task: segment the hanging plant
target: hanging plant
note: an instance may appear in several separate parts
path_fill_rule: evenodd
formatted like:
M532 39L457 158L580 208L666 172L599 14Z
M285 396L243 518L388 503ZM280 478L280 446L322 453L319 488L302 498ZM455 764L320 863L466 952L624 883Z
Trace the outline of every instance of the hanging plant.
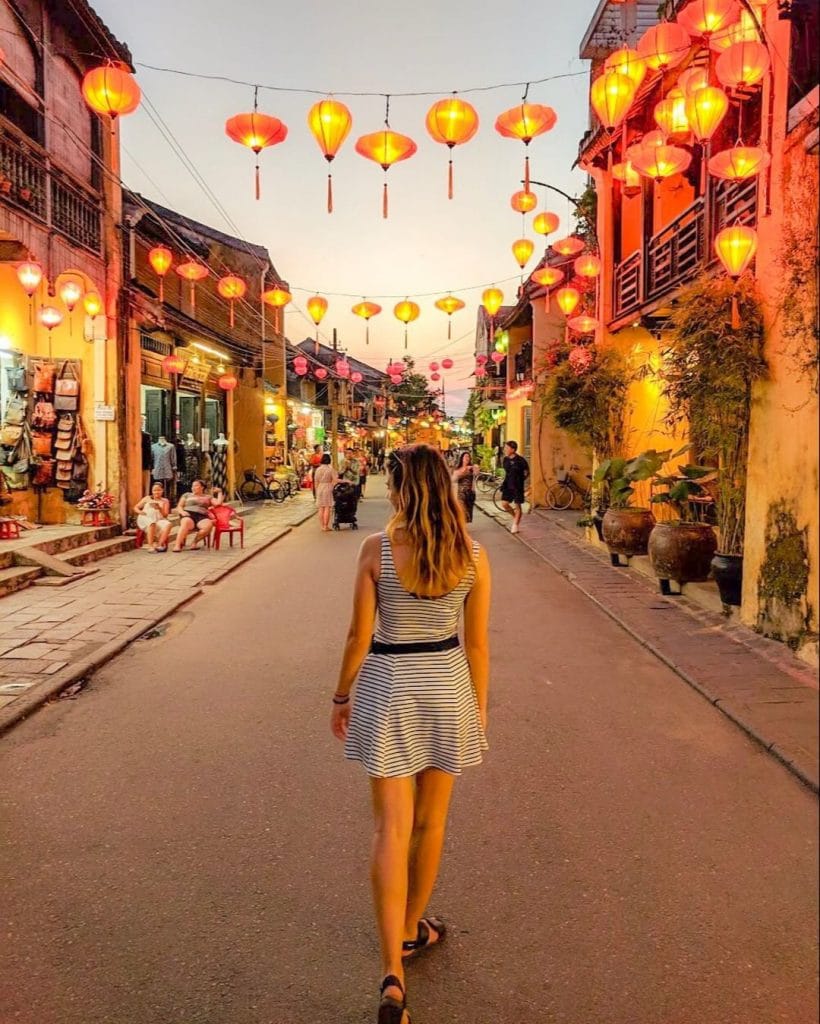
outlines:
M752 277L743 277L736 285L726 277L701 276L684 290L672 312L662 346L664 393L669 405L666 422L671 431L688 421L690 438L698 460L719 468L712 493L715 499L721 553L743 554L748 446L753 383L767 375L762 349L764 333L762 312ZM738 329L732 329L732 300L736 294L742 321Z
M817 174L801 173L791 170L784 184L786 207L782 245L778 261L780 265L780 308L782 315L782 336L786 352L799 376L806 381L814 395L820 390L819 357L817 254L816 228L818 215Z

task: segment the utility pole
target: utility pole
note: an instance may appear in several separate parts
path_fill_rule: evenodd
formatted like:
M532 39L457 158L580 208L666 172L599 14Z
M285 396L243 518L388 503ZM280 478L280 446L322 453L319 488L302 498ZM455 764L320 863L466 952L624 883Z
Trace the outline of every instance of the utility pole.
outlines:
M338 402L339 390L341 383L337 377L331 376L328 384L332 387L331 414L331 455L333 468L338 470ZM335 375L335 359L338 351L337 336L337 330L333 327L332 344L334 355L334 366L332 372Z

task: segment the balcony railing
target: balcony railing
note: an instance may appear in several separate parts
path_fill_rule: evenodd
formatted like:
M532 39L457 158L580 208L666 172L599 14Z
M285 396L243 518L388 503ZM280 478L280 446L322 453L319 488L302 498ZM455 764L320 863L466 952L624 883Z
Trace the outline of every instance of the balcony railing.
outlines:
M51 164L48 155L34 144L24 141L0 125L0 202L9 204L64 236L72 243L99 255L102 249L102 201Z
M757 180L737 184L721 182L710 190L708 198L700 197L678 217L649 239L643 248L631 254L613 269L613 321L640 311L646 305L668 296L714 261L713 241L716 233L731 223L755 224L757 215Z

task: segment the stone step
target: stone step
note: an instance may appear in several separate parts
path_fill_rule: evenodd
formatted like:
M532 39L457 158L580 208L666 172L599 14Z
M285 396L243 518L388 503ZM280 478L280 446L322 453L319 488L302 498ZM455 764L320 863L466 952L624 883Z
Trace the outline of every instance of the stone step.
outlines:
M134 549L136 541L134 536L119 535L108 539L84 545L58 557L64 562L73 566L83 566L89 563Z
M13 553L10 550L0 547L0 570L4 570L15 565Z
M121 531L118 525L112 525L107 527L89 528L79 527L74 531L64 536L31 545L46 553L57 556L65 552L88 546L103 541L118 537Z
M40 567L25 566L0 568L0 597L9 595L28 586L32 583L41 575L42 571Z

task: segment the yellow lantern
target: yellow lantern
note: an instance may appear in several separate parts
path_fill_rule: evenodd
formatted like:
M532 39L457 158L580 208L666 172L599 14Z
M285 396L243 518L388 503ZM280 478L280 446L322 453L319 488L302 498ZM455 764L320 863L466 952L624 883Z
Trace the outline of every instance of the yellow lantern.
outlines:
M396 304L394 308L394 315L405 325L404 340L406 349L408 343L408 332L407 328L409 323L414 321L420 316L420 307L414 302L406 299Z
M141 91L134 77L125 64L118 62L111 62L107 65L95 68L86 73L83 79L81 89L83 97L90 108L98 114L109 116L113 121L119 116L130 114L138 108L141 98Z
M317 328L317 338L318 336L318 327L321 321L327 312L328 304L327 300L323 296L315 295L308 299L306 304L308 312L310 316Z
M553 287L557 284L564 280L564 272L556 267L545 266L533 272L530 279L537 285L547 288Z
M685 138L689 134L690 128L685 109L686 99L681 89L671 89L666 98L657 103L654 109L654 119L666 136L676 140Z
M274 316L274 329L281 333L282 329L283 316L282 311L292 300L292 296L288 289L282 286L277 286L272 289L264 291L262 295L262 299L264 303L273 307L275 311Z
M375 303L365 300L354 305L351 310L354 314L365 320L366 324L366 344L369 344L369 320L382 312L382 307Z
M532 227L535 232L545 236L558 230L560 223L559 217L555 214L551 212L542 212L534 217Z
M558 120L554 110L547 106L523 102L499 115L495 123L495 130L504 137L518 139L525 144L524 190L529 192L530 182L528 146L533 138L552 129Z
M710 84L709 75L709 69L708 65L700 65L688 68L680 74L677 84L687 98L695 91L700 88L706 87Z
M645 60L636 49L623 48L615 51L606 58L604 65L605 71L614 71L631 79L635 84L636 90L640 87L647 73L647 65Z
M93 320L99 315L102 309L102 299L98 292L91 290L86 293L83 299L85 313Z
M436 308L446 313L448 317L448 341L451 337L451 318L453 314L465 308L465 303L453 295L449 294L446 296L435 301Z
M521 269L525 268L524 267L531 257L534 249L534 244L530 239L522 238L515 241L512 245L512 251L515 259Z
M383 130L359 137L355 145L355 149L360 155L377 163L385 173L385 178L383 186L382 215L385 220L388 216L389 203L388 196L387 172L393 164L411 158L417 151L417 144L409 137L392 131L386 123Z
M641 190L641 176L635 169L630 160L627 160L613 165L612 172L614 178L622 183L622 192L624 196L631 197L640 194Z
M739 21L727 26L711 35L709 41L710 48L719 53L724 51L737 42L755 42L760 40L759 24L755 17L745 8L741 8Z
M489 316L492 318L497 314L503 303L504 299L503 293L499 288L492 287L485 290L482 295L482 304Z
M577 307L581 298L581 293L574 287L569 286L559 289L555 294L555 298L559 307L566 317L570 317Z
M572 235L552 243L553 250L563 256L567 257L576 255L583 251L585 245L584 241L576 236Z
M316 103L309 111L307 121L309 129L316 140L328 164L331 164L352 128L352 117L348 108L342 103L333 99L327 98ZM332 173L329 166L327 189L327 213L333 213Z
M233 328L235 323L234 302L243 298L247 291L247 283L240 277L233 274L229 274L219 279L217 283L217 290L220 296L229 302L229 319L230 327Z
M729 102L724 91L716 87L706 86L696 90L686 98L686 115L695 138L699 141L707 141L712 137L728 112Z
M453 160L452 156L454 147L465 143L472 139L478 130L479 122L478 114L473 106L454 96L435 102L427 114L426 123L427 130L433 140L447 146L450 151L448 170L448 198L453 199Z
M716 236L714 244L716 253L728 274L736 282L751 263L759 246L757 232L752 228L740 225L723 228ZM732 327L737 330L741 325L736 289L732 301Z
M631 157L633 164L638 172L659 182L685 171L691 163L692 155L686 150L675 146L664 145L660 146L648 146L641 149Z
M724 180L746 180L759 174L768 167L771 160L770 154L761 147L735 145L734 147L716 154L710 158L708 165L709 172L714 176Z
M568 324L569 328L579 333L592 333L598 328L599 322L596 318L583 314L569 319Z
M635 80L617 71L606 71L593 82L590 93L591 104L603 126L611 130L623 122L634 100L637 88Z

